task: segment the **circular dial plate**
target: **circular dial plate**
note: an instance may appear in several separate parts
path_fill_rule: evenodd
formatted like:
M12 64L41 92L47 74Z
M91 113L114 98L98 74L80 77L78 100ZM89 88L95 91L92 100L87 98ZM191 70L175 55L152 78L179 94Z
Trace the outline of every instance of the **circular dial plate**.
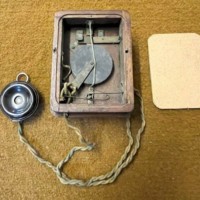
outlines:
M111 57L108 52L104 48L100 46L94 45L94 51L96 62L96 71L95 84L99 84L105 81L110 75L112 71L113 67L113 62ZM82 46L79 46L72 55L70 61L70 63L73 75L76 77L81 71L87 62L93 61L92 46L90 45L86 45ZM92 84L93 82L93 74L94 76L93 70L95 69L93 69L85 80L84 83L87 84Z

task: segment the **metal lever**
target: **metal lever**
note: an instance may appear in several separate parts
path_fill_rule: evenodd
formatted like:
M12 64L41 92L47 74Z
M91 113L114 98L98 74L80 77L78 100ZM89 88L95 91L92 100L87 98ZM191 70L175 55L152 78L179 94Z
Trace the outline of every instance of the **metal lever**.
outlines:
M89 62L91 63L86 63L84 67L81 71L76 77L74 80L73 82L72 80L72 85L78 90L82 84L83 84L85 80L88 76L94 67L94 62L92 61Z
M68 103L72 102L73 98L73 97L84 82L94 67L94 63L95 62L91 61L89 63L87 62L81 71L71 83L64 83L64 86L62 90L61 91L61 99L59 100L63 101L67 99L67 103Z

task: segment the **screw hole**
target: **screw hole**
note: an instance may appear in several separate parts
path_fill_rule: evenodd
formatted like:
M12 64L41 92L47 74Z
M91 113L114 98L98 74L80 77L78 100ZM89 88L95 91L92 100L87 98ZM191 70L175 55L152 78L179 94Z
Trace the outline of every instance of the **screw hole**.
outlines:
M128 53L130 51L126 50L125 49L125 53Z
M54 54L57 50L57 49L56 46L53 50Z

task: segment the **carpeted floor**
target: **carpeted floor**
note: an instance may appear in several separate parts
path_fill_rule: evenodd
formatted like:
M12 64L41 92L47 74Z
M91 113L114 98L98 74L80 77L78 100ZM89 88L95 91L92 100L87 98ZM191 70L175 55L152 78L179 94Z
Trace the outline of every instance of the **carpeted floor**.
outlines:
M0 199L63 199L74 200L78 199L89 200L97 199L152 200L200 200L200 110L159 110L153 104L152 100L148 58L147 40L149 36L155 33L188 32L200 33L200 2L196 0L142 0L130 1L126 0L104 1L96 0L68 1L59 0L55 1L45 0L26 1L18 0L0 0L0 89L13 80L20 71L24 71L30 75L32 82L41 93L42 101L39 111L36 116L25 124L26 135L31 142L41 153L45 157L56 163L63 158L67 151L73 146L78 144L77 136L68 129L63 118L55 118L50 112L50 85L52 50L53 27L54 13L59 10L94 9L124 9L129 11L132 21L132 34L133 42L134 76L135 86L141 89L144 101L147 124L146 131L142 138L142 145L136 158L113 184L89 188L80 188L62 185L51 170L37 162L33 157L19 141L17 134L17 126L1 114L0 119ZM120 157L127 143L123 119L88 119L80 120L76 119L71 122L82 129L86 137L97 144L96 150L88 153L84 152L76 155L64 169L71 177L82 178L86 179L94 175L98 175L110 170ZM139 124L139 112L135 111L132 120L134 134Z

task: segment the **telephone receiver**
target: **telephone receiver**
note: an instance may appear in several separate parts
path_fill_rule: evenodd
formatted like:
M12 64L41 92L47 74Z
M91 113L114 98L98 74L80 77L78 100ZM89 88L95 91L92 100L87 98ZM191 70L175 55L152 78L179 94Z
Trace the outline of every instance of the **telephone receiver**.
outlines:
M0 97L0 106L3 113L14 122L21 122L27 119L33 115L36 111L38 107L39 103L39 96L38 92L33 85L29 83L29 78L27 74L23 72L22 72L17 75L16 80L8 84L2 91Z

